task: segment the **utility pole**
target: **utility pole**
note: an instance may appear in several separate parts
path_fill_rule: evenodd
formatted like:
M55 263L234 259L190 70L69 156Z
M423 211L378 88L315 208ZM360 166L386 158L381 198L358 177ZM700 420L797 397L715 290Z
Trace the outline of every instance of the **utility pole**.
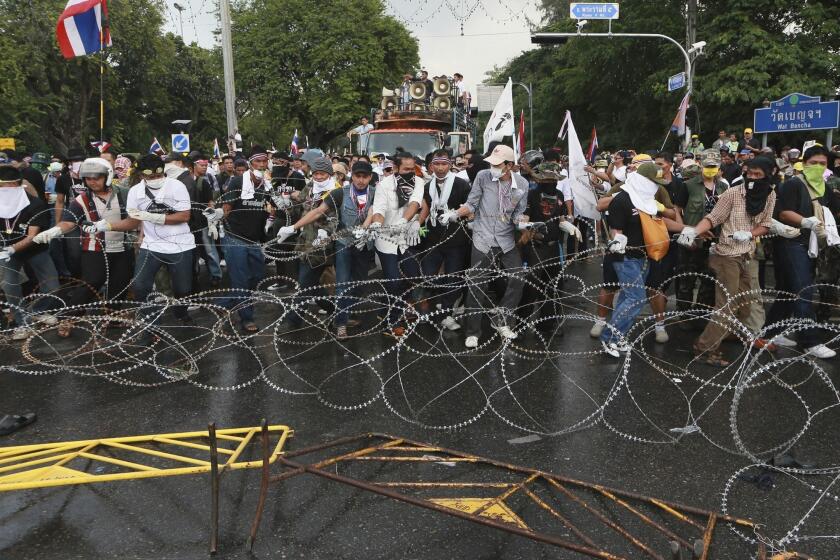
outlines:
M686 40L685 47L687 51L696 42L697 0L688 0L687 6L686 33ZM688 84L688 91L693 93L694 69L693 63L688 70L687 80ZM689 144L691 136L691 129L689 123L686 122L685 146ZM689 106L693 100L689 98Z
M180 32L182 40L182 41L186 41L184 39L183 20L182 13L185 8L176 2L172 5L177 10L179 14Z
M227 130L229 139L233 138L238 132L238 125L236 111L233 62L232 55L231 23L230 14L230 5L229 0L220 0L221 37L223 60L223 68L225 88L225 103Z

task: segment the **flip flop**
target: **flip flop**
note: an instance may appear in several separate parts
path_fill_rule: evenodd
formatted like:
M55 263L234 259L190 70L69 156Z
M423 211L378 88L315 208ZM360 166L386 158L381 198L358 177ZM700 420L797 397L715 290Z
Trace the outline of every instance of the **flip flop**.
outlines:
M20 415L4 415L0 420L0 435L8 435L34 422L37 418L36 413L27 413Z
M246 333L250 334L254 334L258 332L259 330L256 324L252 322L250 322L242 324L242 330Z

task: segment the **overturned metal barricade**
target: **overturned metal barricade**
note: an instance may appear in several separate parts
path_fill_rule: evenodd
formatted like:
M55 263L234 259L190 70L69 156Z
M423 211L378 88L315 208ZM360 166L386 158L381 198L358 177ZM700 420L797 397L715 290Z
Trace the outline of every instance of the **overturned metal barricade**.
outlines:
M270 472L270 449L265 445L260 494L247 545L253 548L270 485L303 474L310 474L379 495L596 558L612 560L647 557L662 560L688 558L709 560L718 523L730 523L756 531L757 525L752 521L539 471L391 435L372 433L338 439L327 443L283 454L276 462L288 470L273 476ZM349 471L362 463L393 466L397 476L416 474L403 472L407 465L470 465L474 469L466 474L469 480L452 480L454 469L447 469L443 478L430 468L414 479L393 479L377 468L366 478L338 474L339 465ZM757 540L756 558L767 560L767 550L761 539ZM295 459L329 452L334 455L309 463ZM617 540L626 545L630 552L609 551L609 546ZM537 525L554 527L554 532L537 529ZM619 517L631 518L622 523Z

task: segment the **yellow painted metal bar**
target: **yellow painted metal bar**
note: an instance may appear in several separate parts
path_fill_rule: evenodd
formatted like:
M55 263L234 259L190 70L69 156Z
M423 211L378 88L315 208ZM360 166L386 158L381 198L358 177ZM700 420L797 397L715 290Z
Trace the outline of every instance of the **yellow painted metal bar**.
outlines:
M157 457L164 458L196 465L201 466L209 465L209 461L198 460L190 457L173 454L151 449L139 447L111 441L103 443L105 446L118 448L130 451Z
M209 438L207 431L166 434L157 434L29 445L0 448L0 464L8 463L0 469L0 481L0 492L38 488L195 474L210 473L210 462L131 444L154 443L163 445L182 446L209 452L209 446L179 440ZM234 470L260 467L262 460L235 462L261 428L252 427L217 430L217 436L221 439L237 442L236 450L218 449L229 456L224 468ZM151 466L93 452L100 446L108 448L112 451L121 450L187 463L192 466L168 468ZM50 471L80 457L133 469L129 472L95 475L81 470L64 467L50 478ZM272 464L281 453L288 439L295 432L285 425L273 425L268 428L270 433L279 434L278 441L270 458ZM34 479L22 480L27 478L27 472L31 472Z
M123 460L101 455L83 452L79 454L79 456L93 460L112 464L140 471L158 471L162 469Z
M191 442L181 441L163 437L157 437L152 441L156 442L170 444L201 450L209 452L211 450L209 445L196 444ZM234 452L229 449L218 447L217 452L230 455Z

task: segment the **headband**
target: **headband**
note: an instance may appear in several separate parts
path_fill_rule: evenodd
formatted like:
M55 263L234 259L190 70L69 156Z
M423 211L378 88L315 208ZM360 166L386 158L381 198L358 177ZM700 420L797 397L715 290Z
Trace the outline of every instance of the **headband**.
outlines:
M255 159L264 158L268 159L268 154L264 152L259 152L261 153L257 153L250 156L248 161L251 162L255 160Z
M431 162L432 164L441 163L451 164L452 163L449 157L445 156L438 156L433 158Z

